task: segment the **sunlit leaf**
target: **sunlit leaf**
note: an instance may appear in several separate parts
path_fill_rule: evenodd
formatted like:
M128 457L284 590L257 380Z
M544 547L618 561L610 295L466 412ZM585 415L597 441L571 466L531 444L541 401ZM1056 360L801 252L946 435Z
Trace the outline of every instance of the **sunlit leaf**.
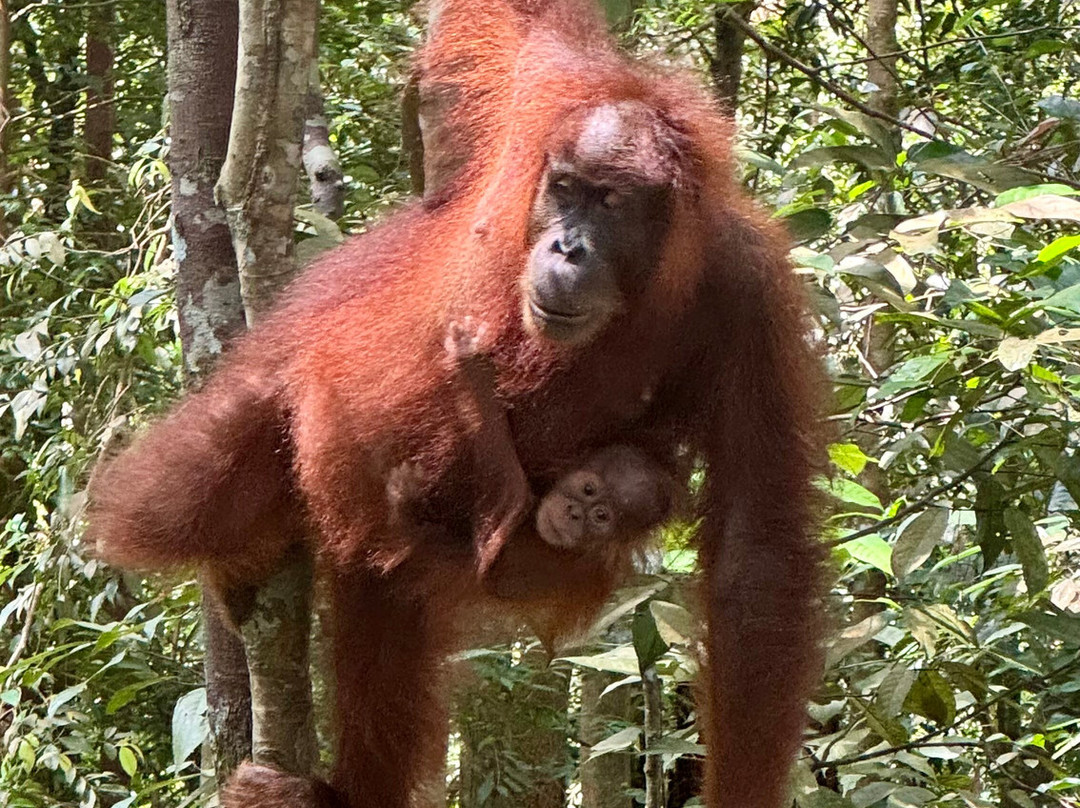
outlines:
M637 727L628 727L613 734L591 746L587 761L608 753L634 748L638 743L642 733L641 729Z
M997 350L997 358L1005 369L1011 371L1021 370L1027 366L1035 356L1039 343L1032 339L1022 339L1014 337L1007 337L1001 341Z
M872 566L890 575L892 574L891 558L893 550L892 546L879 535L871 534L840 544L838 548L848 553L852 558Z
M174 765L180 767L205 740L209 729L206 713L207 708L205 688L198 688L183 695L175 704L172 719L172 748Z
M648 604L663 642L670 644L686 644L698 633L699 621L685 608L673 603L657 600L653 600Z
M858 445L853 443L833 443L828 448L830 460L837 466L855 476L861 474L869 459Z
M1074 249L1080 245L1080 235L1069 235L1059 237L1044 247L1037 255L1037 260L1044 263L1048 263Z
M138 769L138 762L137 757L133 750L128 746L121 746L118 753L119 761L122 769L129 777L133 777Z

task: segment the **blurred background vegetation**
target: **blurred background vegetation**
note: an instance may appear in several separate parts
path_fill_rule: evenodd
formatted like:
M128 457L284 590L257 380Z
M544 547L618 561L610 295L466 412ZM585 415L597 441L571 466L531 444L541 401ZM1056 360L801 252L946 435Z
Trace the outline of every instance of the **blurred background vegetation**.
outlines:
M821 483L833 502L823 535L840 573L827 604L837 626L794 786L802 808L1080 805L1080 249L1080 4L1063 0L769 0L738 3L656 0L607 8L628 49L698 71L737 111L744 182L787 223L797 243L792 260L810 287L834 385L832 478ZM146 421L177 397L182 381L170 238L164 3L143 0L0 0L0 75L9 114L0 152L0 802L7 806L182 806L209 800L198 766L206 732L198 592L193 582L123 576L88 559L76 530L89 463L116 434ZM628 808L644 800L643 694L659 695L648 757L662 761L668 806L696 803L701 754L689 695L694 672L693 559L679 530L668 533L660 560L618 596L593 639L555 662L524 632L514 644L478 648L462 656L445 789L433 788L432 805ZM401 99L420 25L416 10L393 0L323 0L320 61L330 135L347 177L343 230L353 232L410 192L409 157L401 145ZM104 76L87 56L104 41L116 57Z

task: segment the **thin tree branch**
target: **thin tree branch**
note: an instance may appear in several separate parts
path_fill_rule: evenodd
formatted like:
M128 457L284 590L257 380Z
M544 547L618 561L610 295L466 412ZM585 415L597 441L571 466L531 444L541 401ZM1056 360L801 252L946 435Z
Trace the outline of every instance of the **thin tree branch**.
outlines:
M36 610L43 588L43 584L39 582L34 585L29 597L23 626L17 643L5 667L10 668L18 662L28 647L29 639Z
M821 70L812 67L792 56L758 33L753 26L742 20L728 8L723 11L732 26L741 30L745 35L778 60L804 74L817 84L867 116L890 123L895 126L918 135L926 140L944 143L940 138L929 135L924 131L901 120L877 111L840 86L835 82L820 75Z
M983 745L979 742L952 741L948 742L938 741L934 743L930 740L955 729L965 721L970 720L974 714L1018 693L1025 688L1025 684L1021 683L997 694L986 701L974 703L963 709L953 722L947 726L931 731L918 740L909 743L829 761L817 761L810 765L813 771L824 769L835 768L918 748L923 747L944 746ZM1060 674L1068 671L1080 663L1080 653L1068 661L1048 671L1042 678L1047 681Z
M989 450L972 466L949 481L938 486L916 501L900 509L897 513L870 526L831 540L825 544L829 547L834 547L852 540L875 533L882 528L896 523L928 506L941 495L957 487L975 474L1001 450L1013 441L1010 437L997 443Z

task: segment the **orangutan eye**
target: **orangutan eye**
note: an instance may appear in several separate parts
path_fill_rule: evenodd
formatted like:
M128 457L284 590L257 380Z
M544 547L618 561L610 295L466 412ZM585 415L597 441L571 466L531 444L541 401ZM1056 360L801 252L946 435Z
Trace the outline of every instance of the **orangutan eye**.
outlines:
M583 492L585 496L590 497L594 496L596 492L596 487L590 482L586 482L583 487Z
M568 192L574 187L574 181L570 176L565 174L553 176L550 183L551 188L556 192Z
M610 513L604 508L597 508L593 514L593 518L600 523L605 523L609 521L610 517Z

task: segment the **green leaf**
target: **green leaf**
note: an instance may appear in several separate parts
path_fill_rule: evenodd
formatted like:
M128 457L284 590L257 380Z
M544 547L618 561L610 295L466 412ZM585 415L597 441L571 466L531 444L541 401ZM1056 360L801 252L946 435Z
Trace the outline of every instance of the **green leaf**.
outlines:
M65 689L53 697L50 702L47 713L50 717L55 716L63 706L74 699L86 689L87 683L84 682Z
M652 666L668 651L669 647L661 636L654 619L651 610L643 605L635 611L631 627L634 648L639 662L639 669L643 671Z
M862 714L872 731L891 745L901 745L907 742L909 738L907 731L901 722L894 718L887 717L879 713L874 705L865 703L862 699L853 699L853 705L861 710Z
M152 677L152 678L120 688L111 696L106 706L106 714L110 715L128 704L137 696L139 692L149 687L153 687L169 677Z
M1032 521L1025 513L1017 509L1009 508L1004 511L1004 521L1011 537L1014 550L1021 563L1023 574L1029 593L1036 594L1044 590L1049 580L1049 572L1044 546Z
M828 448L829 458L835 465L855 476L859 475L865 467L869 459L857 444L851 443L833 443Z
M1041 301L1042 308L1061 309L1076 313L1080 313L1080 284L1074 284L1063 289L1048 297Z
M818 481L818 487L840 500L840 501L879 512L883 510L882 504L877 496L863 486L853 481L843 478L836 478L826 481Z
M894 718L902 714L904 703L917 677L917 672L903 663L893 665L878 687L874 699L880 713L884 718Z
M137 757L133 750L128 746L120 746L118 755L120 764L122 769L129 777L133 777L137 771L138 767L138 762Z
M986 675L973 666L957 662L944 662L941 666L942 671L953 683L958 688L967 691L980 700L988 693L988 687Z
M941 726L947 726L955 719L955 698L951 687L941 674L934 670L920 671L905 703L905 710L919 714Z
M1044 247L1037 255L1037 260L1044 263L1048 263L1070 251L1080 245L1080 234L1076 235L1062 236L1057 238Z
M207 708L205 688L198 688L187 693L178 699L174 707L172 719L172 747L174 764L178 769L204 741L209 731L206 713Z
M916 159L916 168L920 171L961 181L991 193L999 193L1014 187L1031 185L1039 179L1037 174L1011 165L987 161L965 152L956 152L949 155L927 159Z
M1071 455L1061 454L1055 464L1055 473L1074 501L1080 505L1080 455Z
M933 375L947 363L950 355L944 351L932 354L915 356L903 362L890 372L882 385L872 398L876 400L887 398L899 392L921 386L926 382L927 378Z
M991 567L1004 547L1006 538L1006 529L1003 515L1006 492L1002 485L991 477L987 477L978 482L975 504L976 526L976 539L982 551L985 568Z
M872 534L840 544L838 548L846 552L854 559L870 565L887 574L892 574L891 558L893 550L892 546L879 535Z
M1002 207L1013 202L1044 195L1070 196L1075 195L1080 195L1080 190L1062 184L1052 183L1050 184L1041 184L1017 187L1008 190L996 197L994 203L995 207Z
M850 145L846 146L831 146L812 149L802 153L791 162L790 167L796 169L826 165L834 163L854 163L871 170L888 170L895 167L895 159L878 147L867 145Z
M640 672L637 655L633 646L628 644L602 653L585 656L577 656L563 657L562 660L581 667L626 675L636 674Z
M917 516L903 528L895 543L892 555L892 570L894 575L901 579L920 567L930 556L932 552L945 536L949 523L950 510L940 507L931 507Z
M1040 39L1032 43L1026 51L1027 55L1033 58L1043 55L1059 53L1068 47L1065 41L1054 39Z
M800 242L813 240L827 233L832 223L832 217L826 210L810 208L801 210L781 218L791 237L795 241Z
M1071 646L1080 647L1080 618L1064 613L1054 613L1032 612L1019 616L1017 619L1043 635L1061 640Z
M27 771L33 770L36 760L36 753L34 747L24 738L19 740L17 755Z
M780 175L785 173L783 166L775 160L755 151L744 148L736 149L736 155L739 161L763 170Z

